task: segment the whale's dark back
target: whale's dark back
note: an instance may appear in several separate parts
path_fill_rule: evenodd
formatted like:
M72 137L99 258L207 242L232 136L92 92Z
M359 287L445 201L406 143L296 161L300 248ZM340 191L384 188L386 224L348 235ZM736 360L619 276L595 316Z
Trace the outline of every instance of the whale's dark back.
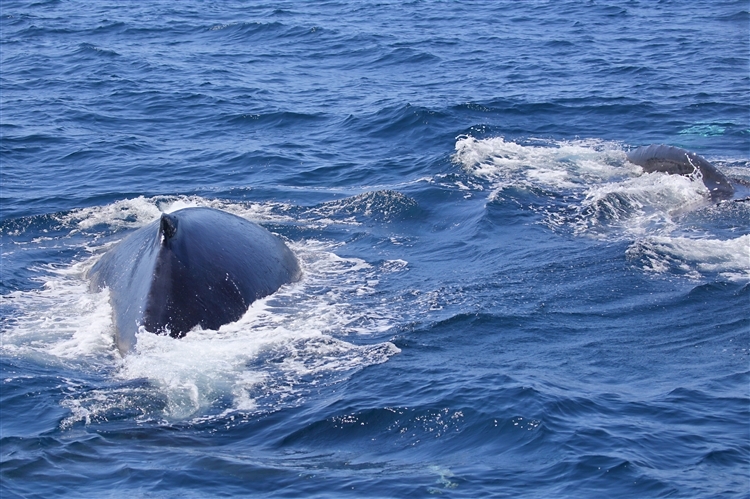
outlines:
M695 152L691 152L681 148L661 144L641 147L627 153L627 157L630 162L640 166L648 173L656 171L672 174L691 175L696 169L700 171L704 183L709 190L712 200L717 201L731 198L734 193L734 188L729 180L709 162Z
M281 286L299 278L301 271L296 257L280 239L256 224L234 215L210 208L186 208L173 213L162 215L161 219L136 231L104 255L89 272L93 289L109 288L119 348L124 354L135 345L135 334L141 325L149 331L180 337L197 325L212 329L237 320L245 313L252 302L276 291Z

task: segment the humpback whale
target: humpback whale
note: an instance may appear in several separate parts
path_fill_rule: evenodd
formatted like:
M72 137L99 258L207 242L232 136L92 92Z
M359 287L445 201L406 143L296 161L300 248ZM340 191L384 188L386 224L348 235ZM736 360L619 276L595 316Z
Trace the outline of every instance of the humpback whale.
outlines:
M252 302L276 291L283 285L299 279L301 271L297 258L282 240L258 225L235 215L211 208L185 208L169 214L162 214L160 219L135 231L103 255L88 273L92 291L109 288L118 350L123 354L133 350L140 326L151 332L179 338L196 326L213 329L237 320L245 313Z
M722 200L731 199L734 194L734 187L727 177L718 170L709 162L697 154L681 148L661 144L663 145L652 145L640 147L627 153L627 160L642 167L646 173L657 171L671 174L690 175L698 171L703 182L709 191L711 200L717 202Z

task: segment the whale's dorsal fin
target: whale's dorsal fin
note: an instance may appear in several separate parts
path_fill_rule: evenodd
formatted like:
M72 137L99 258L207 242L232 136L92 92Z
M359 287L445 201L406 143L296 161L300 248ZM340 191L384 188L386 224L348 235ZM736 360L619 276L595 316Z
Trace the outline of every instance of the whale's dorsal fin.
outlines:
M160 228L161 240L162 244L166 244L167 241L171 239L176 235L178 228L178 219L174 216L169 214L163 213L161 217Z

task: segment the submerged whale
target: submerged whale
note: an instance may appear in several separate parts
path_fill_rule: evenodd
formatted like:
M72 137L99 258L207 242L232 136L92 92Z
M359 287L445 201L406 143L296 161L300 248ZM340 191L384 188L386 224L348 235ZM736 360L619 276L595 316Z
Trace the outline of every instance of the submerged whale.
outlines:
M299 279L301 271L297 258L282 240L258 225L235 215L211 208L185 208L169 214L162 214L160 219L137 230L104 254L88 273L92 290L109 289L118 348L124 354L133 349L139 328L144 327L147 331L181 337L196 326L213 329L237 320L245 313L252 302L273 293L283 285Z
M718 170L709 162L697 154L681 148L661 144L640 147L627 153L627 160L642 167L644 171L648 173L656 171L672 174L689 175L699 172L703 182L709 191L712 201L731 199L734 194L734 187L727 177Z

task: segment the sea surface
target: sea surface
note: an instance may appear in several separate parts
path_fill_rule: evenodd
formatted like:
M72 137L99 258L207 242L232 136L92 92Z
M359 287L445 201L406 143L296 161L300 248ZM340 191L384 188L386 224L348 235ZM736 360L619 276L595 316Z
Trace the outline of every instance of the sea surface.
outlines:
M750 90L750 2L746 0L317 1L1 1L0 6L0 123L2 274L0 286L0 498L406 497L593 498L750 498L750 201ZM215 330L195 330L179 340L142 331L135 352L122 356L115 345L108 291L90 291L86 273L106 249L161 215L188 206L213 206L259 223L285 240L302 262L304 278L253 304L242 319ZM627 150L661 142L697 152L738 183L736 199L714 204L700 179L645 172L625 159Z

